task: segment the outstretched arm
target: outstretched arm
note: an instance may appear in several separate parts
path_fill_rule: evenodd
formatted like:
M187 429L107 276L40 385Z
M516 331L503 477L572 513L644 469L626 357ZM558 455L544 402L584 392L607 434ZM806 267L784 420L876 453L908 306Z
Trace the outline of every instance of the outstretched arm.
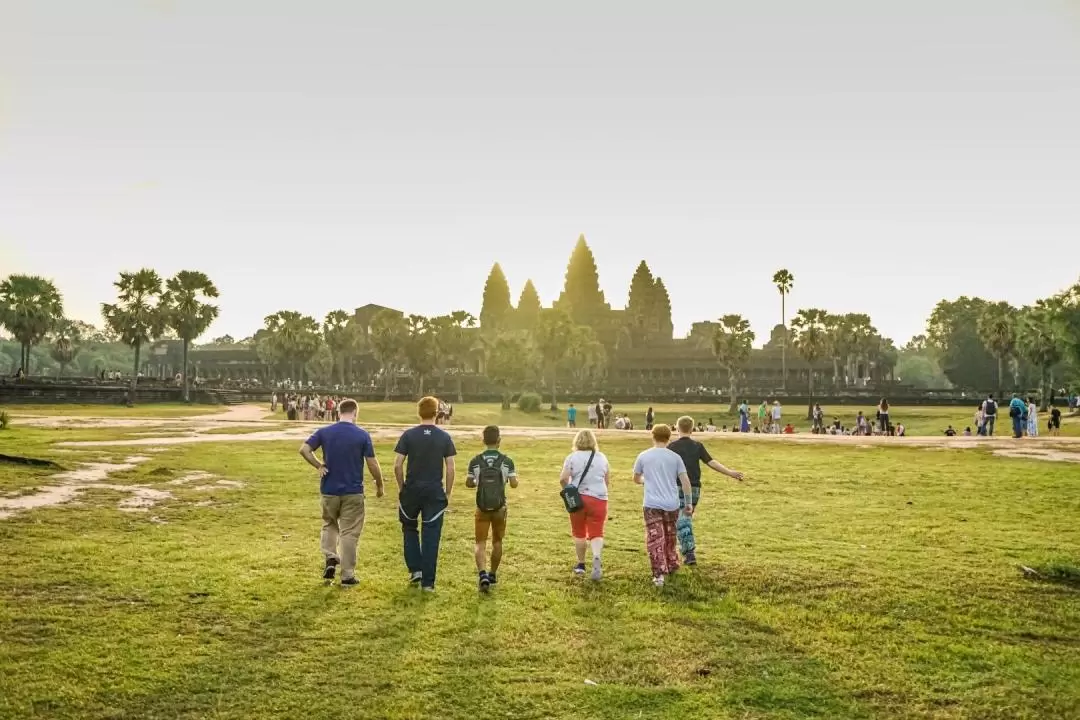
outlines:
M744 473L727 468L727 467L715 460L710 460L708 465L711 469L738 481L742 481L744 477Z

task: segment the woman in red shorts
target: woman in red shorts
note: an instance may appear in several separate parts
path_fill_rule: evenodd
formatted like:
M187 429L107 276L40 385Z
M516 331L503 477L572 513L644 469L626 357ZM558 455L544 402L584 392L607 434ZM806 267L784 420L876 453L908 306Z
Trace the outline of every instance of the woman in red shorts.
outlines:
M576 485L584 503L584 509L570 514L571 528L575 546L577 561L574 571L575 575L584 575L586 571L585 560L587 546L591 546L593 558L591 580L600 580L602 575L601 564L604 529L607 516L608 484L610 468L606 455L599 452L596 436L591 430L583 429L575 437L573 451L564 462L560 482L563 487L569 484Z

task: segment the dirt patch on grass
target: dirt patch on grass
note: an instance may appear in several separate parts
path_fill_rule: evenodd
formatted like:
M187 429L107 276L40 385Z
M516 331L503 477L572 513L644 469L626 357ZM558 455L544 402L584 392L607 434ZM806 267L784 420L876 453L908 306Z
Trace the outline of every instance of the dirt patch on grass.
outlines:
M1029 447L1026 448L997 449L993 451L994 455L998 456L1061 462L1080 463L1080 452L1071 452L1056 448L1047 448Z

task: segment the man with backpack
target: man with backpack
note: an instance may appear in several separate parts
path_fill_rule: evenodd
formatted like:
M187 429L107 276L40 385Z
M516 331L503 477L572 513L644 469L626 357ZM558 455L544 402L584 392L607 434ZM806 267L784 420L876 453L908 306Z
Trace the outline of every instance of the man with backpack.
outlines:
M501 438L499 427L489 426L483 430L483 439L486 449L470 461L466 483L468 488L476 488L475 539L475 559L479 577L479 589L483 592L489 592L490 586L497 583L497 573L502 557L502 542L505 535L507 517L506 484L513 488L518 488L518 478L513 460L500 451ZM492 541L490 573L486 568L486 548L489 531Z
M997 404L992 393L991 393L983 404L983 411L985 418L985 431L987 436L993 436L996 420L997 409Z

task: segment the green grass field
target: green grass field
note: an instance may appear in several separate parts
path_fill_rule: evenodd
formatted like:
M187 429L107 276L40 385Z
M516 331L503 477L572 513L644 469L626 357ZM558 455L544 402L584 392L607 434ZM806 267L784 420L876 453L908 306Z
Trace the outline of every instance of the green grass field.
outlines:
M406 588L394 499L369 496L367 525L361 543L361 588L324 587L320 578L318 485L290 442L174 446L106 482L147 485L175 496L145 513L120 513L117 490L88 490L77 504L35 510L0 520L0 718L447 718L1075 718L1080 709L1080 465L996 457L986 450L714 442L718 459L748 473L744 484L708 474L697 527L701 564L659 591L650 584L640 511L641 493L628 474L641 438L603 438L614 469L604 581L597 585L571 577L573 551L556 481L567 441L508 438L504 450L515 458L523 483L510 497L510 524L499 588L489 597L477 595L472 557L472 497L459 485L443 538L438 594L423 597ZM117 429L62 431L16 427L0 435L0 446L23 448L72 468L76 460L126 457L123 447L60 452L50 440L121 436ZM55 471L0 466L0 492L28 492ZM170 483L194 469L245 485L205 490ZM392 443L378 442L379 460L388 469ZM1034 567L1042 577L1026 578L1018 566ZM462 461L479 447L461 443Z
M536 413L525 413L515 408L503 411L498 404L464 403L455 405L453 423L460 425L485 425L547 427L565 427L567 401L560 401L560 412L543 411ZM894 407L891 416L894 422L904 422L910 435L941 436L950 424L960 433L966 426L974 426L975 403L969 411L966 407L946 406L922 406ZM653 405L657 421L673 424L680 415L688 414L704 422L711 418L719 428L726 425L730 428L738 421L737 415L728 415L726 402L718 405L684 404ZM402 402L360 404L360 422L372 424L382 423L405 424L415 422L415 404ZM826 421L831 423L835 416L846 426L853 426L857 412L861 410L873 421L875 414L874 406L824 406ZM793 422L799 432L809 432L811 424L806 418L806 407L787 406L784 411L784 420ZM648 405L644 404L615 405L615 411L630 415L637 428L644 428L644 420ZM1080 423L1068 417L1063 423L1062 436L1080 436ZM577 404L579 410L578 427L587 426L586 404ZM266 414L267 419L284 419L284 413ZM1045 413L1040 431L1045 433ZM1001 419L1003 427L1008 424L1007 416Z

